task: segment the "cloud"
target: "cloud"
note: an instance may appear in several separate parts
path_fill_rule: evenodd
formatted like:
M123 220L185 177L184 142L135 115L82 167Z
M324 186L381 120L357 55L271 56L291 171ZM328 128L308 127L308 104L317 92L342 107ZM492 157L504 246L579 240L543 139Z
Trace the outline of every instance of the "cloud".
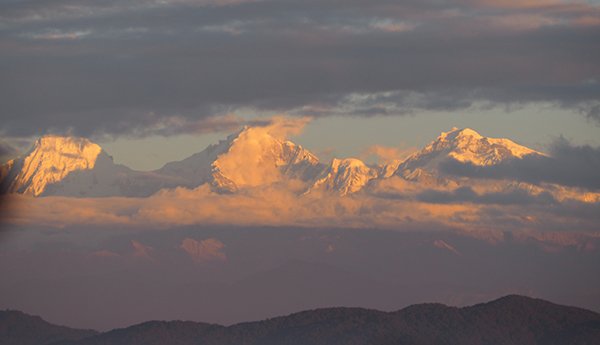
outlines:
M82 38L90 34L92 31L74 31L66 32L60 31L53 30L45 32L35 33L27 35L25 36L33 39L48 40L73 40Z
M455 175L473 178L500 179L510 179L538 184L543 183L553 183L566 186L583 188L590 190L600 190L600 175L596 172L600 171L600 149L588 145L578 146L573 146L563 137L554 142L550 149L550 156L540 156L534 155L526 156L522 159L513 159L494 166L484 167L476 167L469 163L462 163L451 159L441 164L440 168L443 172Z
M362 152L362 156L368 156L373 155L377 157L381 162L385 163L392 162L398 160L402 160L408 157L412 153L417 150L413 148L406 149L402 149L397 147L391 147L379 145L372 145L366 149Z
M312 119L311 117L297 117L293 118L285 115L277 115L267 118L263 118L245 119L235 114L221 114L208 117L202 117L197 119L179 115L169 116L160 116L152 113L146 115L146 121L141 123L136 127L132 127L131 131L128 135L133 137L160 136L169 136L183 134L199 134L221 132L232 132L239 129L244 126L260 128L271 135L280 139L285 139L291 136L300 134L304 128Z
M216 117L242 110L252 113L284 113L305 116L353 115L358 116L417 114L421 109L456 110L482 103L491 106L540 102L581 110L594 119L598 101L598 81L600 53L595 44L600 38L600 7L585 3L569 4L546 1L523 2L505 1L398 1L341 2L337 0L309 1L286 0L242 1L85 1L57 0L49 1L0 3L3 28L0 37L2 79L0 83L2 123L0 130L10 136L32 136L47 131L70 131L76 135L176 135L190 127L198 129L215 125Z
M377 20L371 23L371 27L377 29L381 30L385 32L396 33L410 31L414 29L415 25L405 22L399 21L395 21L388 19L384 19L382 20Z
M499 231L597 231L598 217L598 201L585 202L566 197L559 198L548 192L518 190L500 191L493 185L486 188L461 188L454 190L424 190L411 182L392 177L372 194L362 193L345 197L323 193L300 194L301 188L277 184L264 187L252 187L241 189L236 194L215 194L206 184L193 190L182 188L164 190L148 198L84 198L50 197L36 198L11 194L9 201L10 208L2 217L1 224L13 224L25 226L49 226L58 228L77 225L120 227L138 229L164 229L176 226L215 225L327 227L360 228L377 228L401 230L442 230L495 233ZM178 245L192 255L205 259L209 256L217 259L220 245L214 241L204 242L191 238ZM131 243L137 256L151 258L152 250L143 243Z
M263 125L250 127L238 134L237 140L233 141L227 152L220 156L214 167L231 181L235 181L235 187L254 186L274 183L283 179L278 164L264 164L261 157L271 157L276 163L280 154L286 154L277 151L286 150L285 144L273 142L273 137L284 141L290 135L298 134L310 120L310 118L291 118L277 116L264 121Z
M112 251L106 250L100 250L91 253L91 256L101 258L118 258L122 256Z
M455 203L465 203L463 202L478 204L515 205L541 204L545 205L557 203L557 201L549 192L544 192L537 194L532 194L522 189L511 190L499 192L491 192L480 194L476 193L471 187L461 187L451 191L426 190L417 195L416 199L423 202L432 203L448 204Z
M559 25L561 21L555 18L550 18L542 15L520 14L509 14L511 15L500 16L491 18L489 25L496 26L500 29L521 31L526 30L532 30L541 28L547 26Z
M407 221L404 217L410 216L414 219L429 219L433 221L438 217L432 215L429 206L412 205L408 202L392 202L388 200L376 198L347 198L315 193L308 196L300 196L295 191L297 187L289 187L276 184L266 187L254 187L242 189L235 194L221 194L213 193L208 186L204 185L193 190L182 188L162 191L150 197L144 198L98 198L92 199L60 197L32 198L20 195L11 195L6 204L10 207L2 221L11 224L41 224L57 227L62 227L72 224L100 225L109 224L136 227L166 228L177 225L211 224L250 225L339 226L360 227L383 226L399 226ZM446 216L443 205L434 213Z
M151 247L143 244L135 240L131 240L131 245L133 249L133 257L148 260L152 260L152 255L151 255L154 249Z
M286 116L278 115L280 116L274 116L269 119L263 127L266 132L272 136L282 140L300 134L308 123L313 119L306 116L298 118L293 118Z
M186 252L195 262L201 263L215 261L226 261L227 259L226 255L221 251L225 246L222 242L214 238L210 238L200 241L189 238L184 238L181 243L180 248Z
M493 7L515 9L524 9L554 7L562 4L562 2L558 0L474 0L473 3L486 6Z
M451 245L446 242L447 241L441 240L435 240L433 243L434 247L444 250L446 250L456 255L457 255L461 256L462 254L458 251Z
M600 26L600 16L595 15L597 16L584 16L580 17L575 20L575 24L583 26Z
M183 116L176 116L162 117L152 114L148 114L152 120L131 129L129 136L136 137L142 137L158 135L159 136L169 136L183 134L198 134L220 132L230 132L238 129L246 123L247 121L233 114L225 114L218 116L214 116L203 118L193 119Z

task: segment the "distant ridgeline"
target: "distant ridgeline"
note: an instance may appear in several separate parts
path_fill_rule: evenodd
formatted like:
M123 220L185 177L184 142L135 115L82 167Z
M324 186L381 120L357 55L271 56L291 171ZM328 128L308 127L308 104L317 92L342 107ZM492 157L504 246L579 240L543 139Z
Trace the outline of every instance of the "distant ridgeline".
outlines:
M416 305L394 312L386 312L356 308L334 308L313 310L256 322L243 323L227 327L218 325L183 321L152 321L103 333L87 330L78 330L52 325L39 318L14 311L0 311L0 345L162 345L167 344L188 345L282 345L373 345L402 344L493 345L497 344L540 345L567 345L600 344L600 314L577 308L558 305L542 300L513 295L487 303L462 308L450 307L440 304L424 304Z
M423 149L402 160L390 161L378 166L371 166L356 158L334 159L328 164L321 163L316 156L301 146L273 136L264 127L247 127L214 145L181 161L168 163L161 168L153 171L136 171L122 165L115 164L112 159L101 147L87 139L55 136L46 136L38 139L32 149L22 157L12 160L0 167L0 193L18 193L36 196L58 195L76 197L101 197L110 196L143 197L152 195L161 189L178 187L193 188L206 184L216 193L233 193L244 188L271 185L290 180L299 181L305 186L298 195L320 192L347 195L371 189L393 177L401 179L413 186L436 188L480 187L471 179L461 177L448 171L452 164L474 169L488 168L516 160L547 158L544 154L517 144L507 139L487 138L470 129L454 129L443 133ZM503 190L515 190L538 193L545 192L543 188L526 183L497 179ZM564 188L548 188L549 193L568 193L570 198L577 198L578 192L571 192ZM580 195L582 201L600 201L600 195ZM561 195L553 195L559 200Z

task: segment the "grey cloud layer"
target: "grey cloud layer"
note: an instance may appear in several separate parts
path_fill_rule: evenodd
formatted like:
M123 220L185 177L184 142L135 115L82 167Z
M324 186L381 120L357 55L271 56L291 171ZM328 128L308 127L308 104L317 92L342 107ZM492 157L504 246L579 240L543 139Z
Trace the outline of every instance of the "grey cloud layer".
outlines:
M485 205L489 204L496 205L518 205L541 204L545 205L550 204L556 204L557 202L553 196L547 192L543 192L538 195L533 195L523 190L517 190L500 192L486 193L481 195L476 193L471 187L462 187L452 191L447 191L427 190L417 195L417 200L424 202L445 204L467 202Z
M592 118L598 118L600 62L600 8L590 5L542 5L523 9L517 3L488 1L484 4L471 1L432 2L428 1L266 1L75 1L0 1L0 62L3 124L0 129L15 136L69 128L80 135L149 133L144 129L166 123L174 118L196 121L247 106L260 111L277 111L322 116L333 114L371 115L376 114L402 114L415 109L461 109L478 102L502 103L551 102L583 112Z
M522 159L513 159L494 166L479 167L468 163L463 163L453 160L448 161L442 164L441 169L446 173L474 178L510 179L538 184L543 182L554 183L566 186L579 187L591 190L600 190L600 149L589 146L573 146L564 139L558 139L551 148L551 156L527 156Z

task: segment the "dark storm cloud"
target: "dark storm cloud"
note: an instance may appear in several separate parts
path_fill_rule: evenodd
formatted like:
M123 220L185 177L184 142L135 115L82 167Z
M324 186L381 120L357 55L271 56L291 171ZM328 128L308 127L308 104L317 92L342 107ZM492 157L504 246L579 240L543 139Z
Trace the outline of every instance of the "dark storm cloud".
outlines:
M557 202L550 193L546 192L535 195L529 193L523 190L513 190L501 192L492 192L479 194L469 187L462 187L452 191L446 191L426 190L417 195L416 199L423 202L444 204L463 203L463 202L481 204L505 205L552 204Z
M145 129L183 118L193 122L239 109L253 109L257 111L283 111L295 114L323 116L334 114L364 115L405 114L417 109L456 110L481 102L492 105L534 102L550 102L582 112L593 119L598 119L600 62L600 11L597 6L548 4L521 9L517 2L429 1L280 1L136 1L87 1L54 0L50 1L0 1L0 91L3 96L0 108L3 118L1 130L15 136L65 130L84 135L99 134L125 135L152 133Z
M598 223L600 220L600 203L583 202L570 199L548 204L541 203L535 204L530 204L526 207L516 204L512 206L508 205L487 205L478 212L478 220L480 224L491 225L496 228L510 229L511 231L520 230L528 227L547 232L590 232L595 233L598 228Z
M543 182L554 183L566 186L578 187L600 191L600 149L589 146L572 146L565 139L561 138L552 145L549 156L532 155L526 156L522 159L514 159L492 166L479 167L468 163L462 163L454 160L450 160L442 164L440 168L444 173L475 178L511 179L538 184Z

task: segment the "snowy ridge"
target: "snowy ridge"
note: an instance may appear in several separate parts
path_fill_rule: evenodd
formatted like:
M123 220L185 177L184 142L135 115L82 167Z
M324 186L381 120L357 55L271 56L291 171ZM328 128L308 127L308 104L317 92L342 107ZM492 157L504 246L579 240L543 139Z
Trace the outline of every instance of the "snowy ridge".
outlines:
M42 194L48 185L61 181L72 172L80 170L89 170L94 168L96 161L102 150L99 146L84 138L77 138L53 136L45 136L36 141L31 151L23 159L10 161L3 174L8 178L13 177L6 187L7 191L38 196Z
M236 133L229 136L225 140L221 140L218 144L211 145L202 151L180 161L170 162L154 172L159 174L183 180L182 186L192 188L208 182L213 178L215 178L212 165L219 155L226 153L232 142L239 133Z
M426 147L402 161L394 161L374 168L355 158L335 159L328 165L321 164L317 157L301 146L272 134L267 127L246 127L217 143L181 161L167 163L160 169L148 172L135 171L124 166L115 164L110 156L97 145L84 138L49 136L40 138L26 155L3 165L0 170L1 192L29 194L34 196L51 195L61 195L82 197L115 196L145 197L165 188L183 187L192 189L207 183L217 193L232 193L242 189L269 185L291 180L301 181L307 193L320 191L341 195L350 195L384 180L399 178L412 185L427 188L453 188L468 183L445 175L438 170L439 164L449 159L481 166L495 165L507 159L521 159L529 155L544 155L507 139L485 138L472 129L454 129L443 133ZM595 195L587 199L596 199Z
M418 168L435 171L440 163L450 158L454 159L462 163L470 163L477 166L489 166L497 164L507 159L514 158L521 159L528 155L543 155L542 153L517 144L508 139L487 138L482 136L475 131L469 128L462 129L454 128L451 131L442 133L436 140L432 142L423 149L407 158L398 168L398 174L402 174L402 170L412 170Z
M337 193L341 195L345 195L357 192L363 188L370 181L378 176L377 170L369 167L365 163L360 160L352 158L346 159L334 159L329 167L318 177L311 190L316 190L320 188Z
M158 174L182 178L188 182L186 186L195 187L208 182L216 191L225 192L232 192L244 187L250 187L275 183L287 178L295 178L303 180L312 180L323 168L317 157L300 146L288 141L281 140L273 136L265 129L261 127L246 127L240 131L229 136L215 145L211 145L203 151L181 161L169 163L157 171Z
M389 162L379 166L379 171L378 173L379 177L383 178L387 178L393 176L397 170L402 161L398 160L394 160L394 161Z
M226 147L226 151L218 155L211 165L211 183L221 189L232 191L244 187L252 187L275 183L287 178L296 178L304 180L313 179L322 168L316 156L301 147L289 141L284 141L272 136L264 127L246 127L234 137L229 136Z
M263 127L245 128L214 145L181 161L168 163L158 170L147 172L136 171L114 163L111 157L96 144L84 138L46 136L39 139L30 152L23 157L10 161L2 166L0 170L1 192L28 194L33 196L52 195L61 195L83 197L125 196L132 197L143 197L151 195L162 189L179 187L194 188L206 183L210 184L216 192L234 192L240 188L257 186L275 183L287 179L298 179L311 182L322 170L323 166L314 155L300 146L289 141L281 140L271 135Z

